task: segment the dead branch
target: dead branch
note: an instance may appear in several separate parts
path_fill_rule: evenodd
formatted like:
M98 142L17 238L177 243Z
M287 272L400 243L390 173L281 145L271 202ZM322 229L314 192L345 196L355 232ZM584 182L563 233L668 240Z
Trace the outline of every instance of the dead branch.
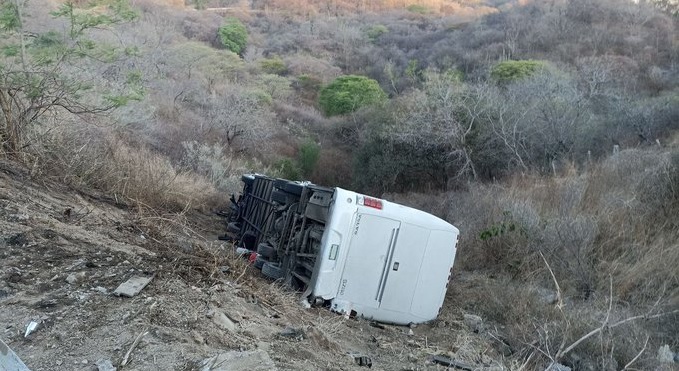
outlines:
M540 255L548 270L549 271L555 285L555 286L557 293L557 302L556 304L557 308L562 309L563 307L563 303L561 290L557 280L553 271L551 267L544 256L542 252L540 250L539 255Z
M136 348L143 337L148 334L148 330L144 330L137 336L128 350L125 355L120 365L121 368L125 366L129 361L129 359L134 349Z
M674 314L679 314L679 309L667 312L659 313L652 315L647 314L630 317L612 324L608 326L607 322L604 322L601 327L595 329L583 336L572 344L567 348L557 354L556 358L560 359L580 344L592 336L597 334L607 328L611 329L640 319L644 319L646 320L658 318Z
M643 347L639 353L627 364L625 366L622 371L628 370L631 365L639 359L646 349L647 346L650 338L648 335L647 338Z

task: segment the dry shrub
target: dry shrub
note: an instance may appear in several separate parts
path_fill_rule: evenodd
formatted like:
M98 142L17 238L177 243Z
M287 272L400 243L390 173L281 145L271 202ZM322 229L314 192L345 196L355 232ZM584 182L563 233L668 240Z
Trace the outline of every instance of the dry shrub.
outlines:
M533 353L528 369L544 369L563 342L567 346L604 323L611 300L610 323L643 314L668 312L679 306L679 156L676 149L625 150L580 173L572 172L554 177L521 176L499 184L471 184L465 192L447 194L448 220L462 230L455 270L465 278L470 270L477 272L472 280L454 280L449 287L449 301L466 312L480 315L490 322L502 325L496 335L509 343L512 351L508 361L521 365ZM679 315L670 315L648 321L638 320L602 332L585 341L559 360L575 369L621 369L641 350L648 336L650 340L646 353L633 365L640 369L652 369L657 365L652 353L662 344L679 345ZM541 299L541 292L555 289L554 281L541 255L545 257L559 284L565 307L561 311ZM435 213L441 212L436 203L421 201L425 196L401 195L395 199Z
M215 144L210 145L193 141L182 143L184 148L184 156L181 162L183 169L187 169L205 178L219 191L230 193L236 193L242 189L241 176L247 173L258 172L266 174L271 173L271 169L266 167L261 163L255 159L248 161L240 157L224 153L224 149L220 146Z
M329 148L323 147L320 152L320 155L314 171L311 177L311 181L317 184L329 186L334 186L350 188L352 180L347 174L351 174L352 166L352 159L351 155L340 149L336 148Z
M216 36L217 35L217 31L222 22L223 18L217 14L210 12L185 12L181 20L181 25L183 34L187 39L200 41L213 44L213 46L219 46Z
M40 146L34 148L36 156L35 169L40 169L45 175L57 177L65 183L78 188L94 187L106 193L119 202L130 202L135 205L173 212L191 209L204 209L212 207L223 202L212 184L203 177L193 172L177 170L167 158L142 146L132 146L109 129L89 125L65 123L54 127L45 133L40 133Z
M280 121L288 123L288 124L293 123L300 125L308 129L319 131L318 129L324 129L332 126L336 120L331 119L324 117L322 113L316 109L310 106L298 106L282 103L277 103L275 109L276 109L276 113Z
M472 196L473 202L466 202L462 207L451 205L449 220L464 223L461 260L463 268L480 268L499 269L525 279L539 277L547 285L551 279L542 268L542 261L537 254L541 251L550 263L567 294L586 298L595 291L607 288L608 276L612 274L623 298L628 300L637 295L640 303L645 303L658 295L658 290L648 291L648 287L668 285L668 295L676 295L678 273L672 266L679 266L679 256L675 247L679 220L677 165L679 157L668 152L631 150L622 152L584 173L548 178L526 176L514 179L502 186L473 186L467 195L454 194L448 198L458 203L461 199Z
M505 365L515 365L509 369L545 370L559 352L574 343L594 329L600 328L608 316L609 325L644 312L649 308L630 308L624 305L614 304L609 314L608 308L610 297L605 293L593 296L587 301L566 300L562 309L551 304L549 297L554 294L551 290L525 282L520 282L502 274L493 277L480 273L466 273L457 276L449 288L446 312L460 312L479 315L484 323L480 333L489 340L496 352L505 355ZM642 348L648 336L652 340L644 357L635 364L639 369L651 369L656 363L653 352L655 344L676 344L676 324L671 324L677 317L670 317L643 321L632 321L614 328L606 328L595 336L590 337L562 356L558 361L577 370L618 370L631 361Z
M343 73L341 69L333 65L328 60L317 58L313 56L304 54L296 54L291 56L286 57L285 62L292 75L299 76L305 75L310 77L319 79L323 83L327 83L336 77L340 76Z
M177 171L171 164L168 159L145 148L134 148L113 141L109 144L112 157L108 166L102 168L104 175L94 182L96 186L109 192L132 200L136 203L146 204L151 207L177 211L187 208L194 208L208 205L217 195L213 186L204 178L198 176L194 173Z

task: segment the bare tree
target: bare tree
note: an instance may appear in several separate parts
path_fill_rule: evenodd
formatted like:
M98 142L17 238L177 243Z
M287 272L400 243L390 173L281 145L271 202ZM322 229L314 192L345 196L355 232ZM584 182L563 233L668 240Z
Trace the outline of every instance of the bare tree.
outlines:
M199 117L196 129L205 141L220 143L228 152L240 152L247 151L254 152L264 150L267 146L268 139L273 135L275 118L273 114L258 96L239 86L230 86L222 90L211 94L204 91L199 91L191 94L185 103L185 107L196 112Z
M66 21L63 32L32 33L24 27L24 1L5 1L0 4L0 31L3 37L2 45L6 52L0 65L0 109L1 113L0 136L1 152L17 156L23 149L23 133L27 126L38 121L45 115L63 112L78 115L96 114L109 111L125 104L131 99L140 99L143 93L139 87L140 75L127 75L127 84L110 83L102 88L101 77L83 72L96 70L94 65L111 64L115 59L115 54L111 49L98 44L91 38L90 31L106 29L118 23L134 19L137 15L126 3L119 0L109 13L93 16L91 12L102 10L77 9L73 2L68 1L52 14Z
M430 72L426 75L423 89L411 93L405 102L403 109L399 111L397 123L392 132L395 138L414 147L427 147L440 148L445 159L455 165L455 177L469 175L476 179L477 174L472 157L473 151L473 145L469 140L478 123L477 119L484 109L465 86L451 76Z
M493 134L503 143L512 159L509 165L514 164L524 171L534 167L544 170L549 167L554 160L571 156L584 126L588 123L589 118L587 101L573 80L562 73L545 72L527 79L513 83L502 89L487 87L479 97L486 101L487 110L483 116L483 121L487 123Z

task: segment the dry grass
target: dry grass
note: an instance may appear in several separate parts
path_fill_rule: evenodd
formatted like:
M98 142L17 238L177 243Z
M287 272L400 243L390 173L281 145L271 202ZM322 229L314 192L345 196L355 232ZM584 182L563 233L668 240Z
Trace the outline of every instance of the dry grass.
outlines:
M450 285L450 302L464 311L480 315L492 323L501 325L494 335L506 340L511 350L506 362L527 369L544 369L555 357L561 347L566 347L604 323L614 323L634 316L667 312L679 307L679 190L679 153L675 150L625 150L582 172L571 170L555 177L521 176L500 184L470 185L468 191L448 194L448 220L461 229L456 272L476 271L471 280L459 280ZM633 364L639 369L650 369L656 366L654 353L661 344L679 347L679 318L676 314L647 320L629 321L613 329L608 328L585 340L557 360L578 369L622 369L643 349L646 339L650 339L647 349ZM404 202L440 215L440 195L407 195ZM560 308L546 302L543 293L555 290L554 282L540 254L544 255L558 282L565 305Z
M93 188L98 189L117 202L133 205L137 207L164 212L180 213L187 210L206 210L223 205L226 200L225 195L218 193L214 182L203 175L187 169L182 169L172 164L168 158L143 146L135 144L109 129L90 125L77 125L70 122L54 127L47 133L38 133L40 146L33 146L33 173L55 178L75 188Z

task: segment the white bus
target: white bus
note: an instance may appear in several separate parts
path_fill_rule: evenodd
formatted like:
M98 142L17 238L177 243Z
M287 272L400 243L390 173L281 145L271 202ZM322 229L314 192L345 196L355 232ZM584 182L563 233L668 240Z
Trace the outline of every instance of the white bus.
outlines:
M435 319L443 303L454 261L459 233L457 228L441 219L419 210L338 188L321 187L305 182L295 182L258 175L245 175L242 179L245 185L242 195L234 203L229 229L243 247L257 253L255 264L268 277L282 280L289 286L302 292L302 299L307 303L326 306L333 311L352 317L359 316L381 322L397 324L421 323Z

